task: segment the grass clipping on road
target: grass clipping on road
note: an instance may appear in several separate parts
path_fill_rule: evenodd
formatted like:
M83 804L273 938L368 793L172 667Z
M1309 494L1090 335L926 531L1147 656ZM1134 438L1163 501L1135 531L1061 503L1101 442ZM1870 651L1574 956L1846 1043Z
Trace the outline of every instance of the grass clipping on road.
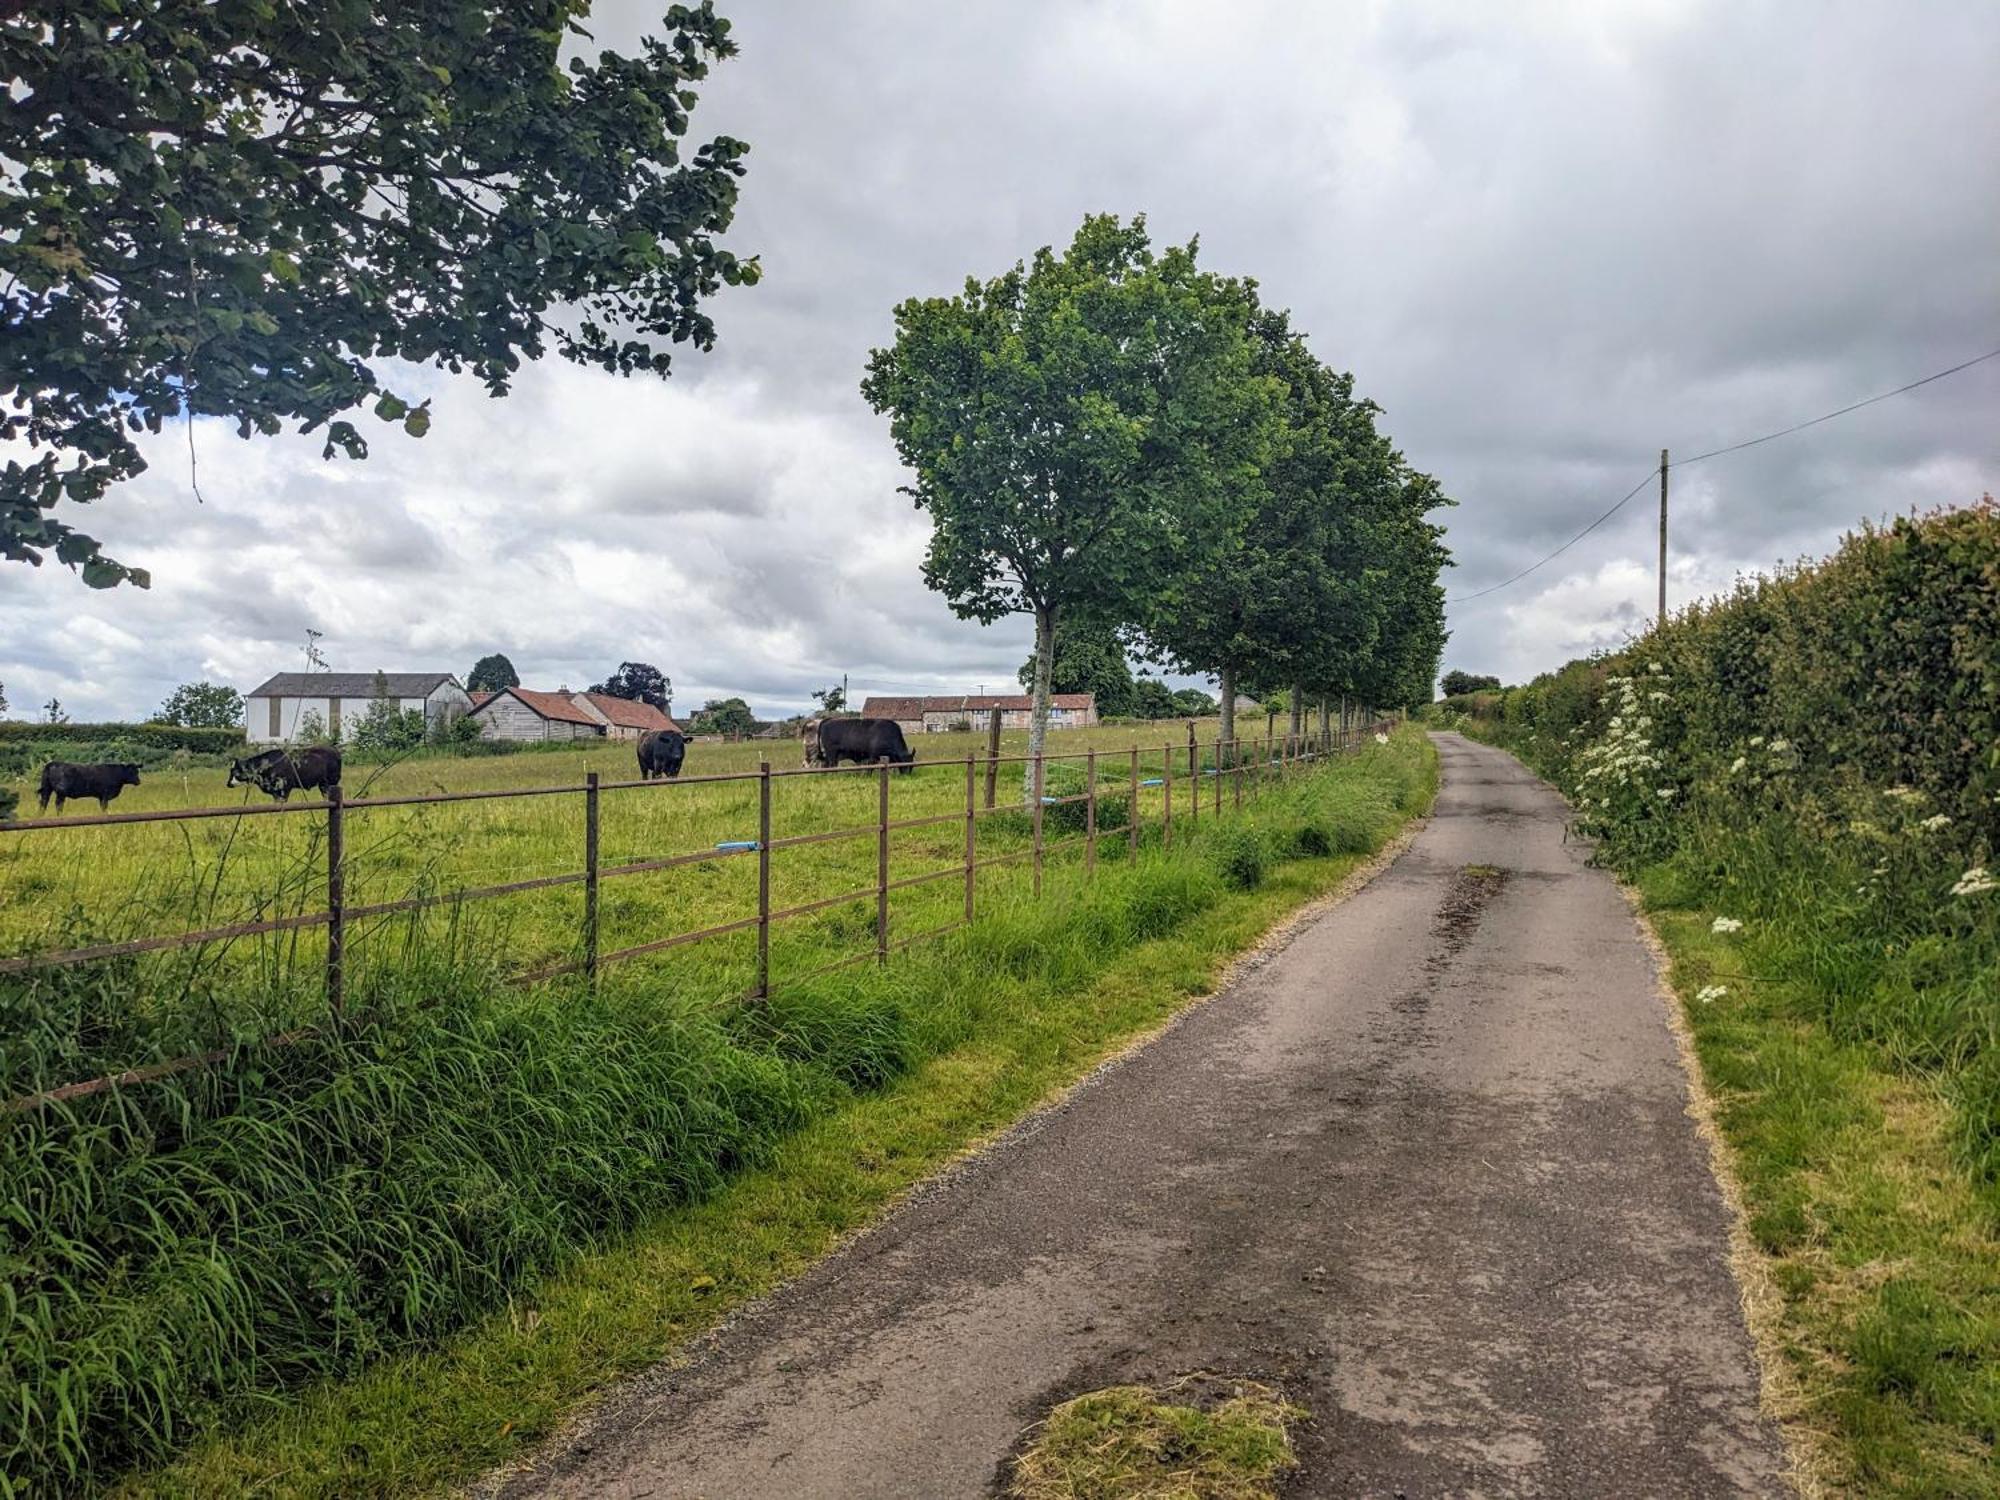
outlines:
M1161 1390L1135 1385L1113 1386L1063 1402L1031 1432L1016 1465L1010 1493L1017 1500L1268 1500L1279 1476L1296 1465L1288 1425L1306 1414L1272 1388L1255 1382L1202 1375L1186 1377Z

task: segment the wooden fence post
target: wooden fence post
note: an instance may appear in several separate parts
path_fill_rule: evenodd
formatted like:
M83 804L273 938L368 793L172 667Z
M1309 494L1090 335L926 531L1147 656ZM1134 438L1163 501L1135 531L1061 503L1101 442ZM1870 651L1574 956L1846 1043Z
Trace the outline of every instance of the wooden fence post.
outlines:
M1189 720L1187 726L1189 777L1194 780L1199 774L1196 728L1193 720Z
M987 760L984 802L986 808L991 809L995 807L1002 720L1001 710L996 706L990 710L987 743Z
M1243 801L1243 774L1245 769L1240 743L1232 746L1231 760L1233 773L1231 779L1233 784L1234 802L1235 808L1240 809Z
M336 783L325 790L328 807L327 838L328 854L327 885L329 918L328 923L326 994L329 1010L337 1019L344 1010L345 907L344 897L344 817L342 788Z
M975 855L976 793L975 754L969 749L966 759L965 772L965 846L964 907L965 921L970 923L974 918L976 860Z
M1140 760L1136 742L1130 749L1128 792L1128 854L1136 858L1138 847Z
M1042 888L1043 856L1043 842L1045 767L1044 753L1038 753L1034 756L1032 781L1033 793L1032 821L1033 835L1033 894L1039 899Z
M1094 874L1096 857L1097 819L1096 785L1096 753L1094 749L1086 751L1086 874Z
M586 982L594 984L596 979L599 947L599 867L600 863L599 772L586 772L585 796L584 966Z
M771 766L768 759L759 760L758 880L757 979L756 991L759 1000L768 999L770 992L770 900L772 793Z
M889 812L890 808L890 763L883 761L879 767L878 820L877 943L877 962L886 963L888 949L889 905L888 881L890 852Z

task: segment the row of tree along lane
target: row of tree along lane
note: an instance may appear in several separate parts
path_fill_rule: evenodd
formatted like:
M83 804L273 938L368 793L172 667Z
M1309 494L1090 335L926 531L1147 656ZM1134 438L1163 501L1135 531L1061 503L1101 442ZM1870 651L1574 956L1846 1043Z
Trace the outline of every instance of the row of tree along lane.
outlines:
M1429 512L1448 503L1374 425L1379 409L1314 356L1285 313L1261 307L1256 282L1202 269L1195 244L1154 251L1143 220L1089 216L1064 254L1047 247L990 282L971 278L958 296L908 300L896 308L894 345L873 351L862 387L915 478L905 491L934 523L923 574L962 617L988 622L1023 612L1036 622L1029 754L1042 752L1058 633L1104 634L1175 670L1219 677L1224 740L1233 740L1236 694L1289 689L1294 728L1308 698L1348 697L1384 708L1427 702L1445 637L1439 572L1449 559Z

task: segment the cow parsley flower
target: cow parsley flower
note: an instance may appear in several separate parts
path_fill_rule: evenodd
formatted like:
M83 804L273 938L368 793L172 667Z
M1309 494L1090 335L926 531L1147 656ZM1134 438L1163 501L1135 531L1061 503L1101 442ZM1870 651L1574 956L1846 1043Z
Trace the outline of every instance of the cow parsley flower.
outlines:
M1730 774L1739 774L1746 768L1747 762L1747 757L1739 756L1734 761L1729 768Z
M1970 868L1962 874L1952 888L1952 894L1959 897L1988 893L2000 888L2000 879L1996 879L1984 866Z
M1791 749L1790 742L1782 738L1771 739L1768 748L1772 754L1783 754Z
M1923 819L1918 826L1928 832L1937 832L1949 826L1953 820L1947 814L1939 813Z
M1721 985L1706 985L1698 991L1695 998L1699 1003L1709 1004L1718 999L1725 997L1729 992L1728 987Z
M1385 745L1389 743L1388 735L1377 731L1374 736L1374 741L1380 745Z
M1724 934L1740 931L1744 924L1740 919L1718 915L1711 924L1711 933Z
M1676 789L1669 787L1659 788L1657 794L1660 799L1665 800L1673 798L1676 794Z
M1763 746L1765 742L1765 737L1760 735L1754 736L1748 742L1750 746L1754 748Z

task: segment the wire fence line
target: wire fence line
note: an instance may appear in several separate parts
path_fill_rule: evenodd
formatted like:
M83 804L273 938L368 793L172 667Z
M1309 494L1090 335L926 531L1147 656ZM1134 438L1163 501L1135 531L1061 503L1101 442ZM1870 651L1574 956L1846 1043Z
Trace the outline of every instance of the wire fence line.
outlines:
M348 928L358 921L548 889L581 886L583 894L577 957L510 975L512 983L533 984L575 974L592 983L607 965L755 929L755 982L743 999L764 1000L773 992L769 935L775 924L872 898L876 904L871 948L784 978L794 985L961 929L976 916L977 872L1032 860L1032 893L1039 899L1048 857L1081 846L1086 874L1094 874L1102 838L1119 835L1136 856L1141 830L1141 791L1158 789L1161 846L1172 847L1178 788L1184 824L1224 815L1270 783L1355 749L1392 722L1369 715L1344 725L1257 737L1200 741L1191 723L1186 742L1029 755L974 754L905 766L884 762L850 766L759 769L657 780L606 781L589 771L583 783L347 799L336 785L323 800L30 819L0 823L0 834L20 836L51 830L265 816L322 818L325 906L317 910L132 939L0 958L0 976L285 932L325 929L325 1006L334 1019L346 1010ZM366 903L347 901L349 819L374 809L533 797L581 797L583 808L581 868L524 879ZM629 789L670 796L675 789L726 783L756 786L757 836L660 858L607 862L601 857L601 793ZM756 862L756 906L743 916L601 952L600 891L605 880L740 859ZM772 855L788 848L870 838L875 841L875 880L840 894L774 907L771 896ZM778 837L771 834L776 785L791 778L870 777L877 783L876 818L856 826ZM231 1054L223 1048L76 1082L1 1103L0 1112L11 1113L213 1064ZM962 913L954 920L907 936L891 934L890 893L948 880L963 883ZM963 858L945 866L892 878L891 833L960 823L964 828ZM963 810L897 819L891 816L894 773L963 773ZM977 830L981 818L1025 812L1032 826L1029 848L981 858ZM1058 840L1045 837L1046 814L1070 804L1084 807L1084 831ZM999 767L1026 767L1026 805L995 798ZM1084 790L1061 796L1048 794L1050 767L1081 764ZM1125 803L1123 826L1101 829L1098 810L1108 801ZM313 1033L305 1028L265 1037L265 1045L288 1045ZM1160 756L1161 776L1141 778L1141 757ZM1101 782L1104 767L1124 775Z

